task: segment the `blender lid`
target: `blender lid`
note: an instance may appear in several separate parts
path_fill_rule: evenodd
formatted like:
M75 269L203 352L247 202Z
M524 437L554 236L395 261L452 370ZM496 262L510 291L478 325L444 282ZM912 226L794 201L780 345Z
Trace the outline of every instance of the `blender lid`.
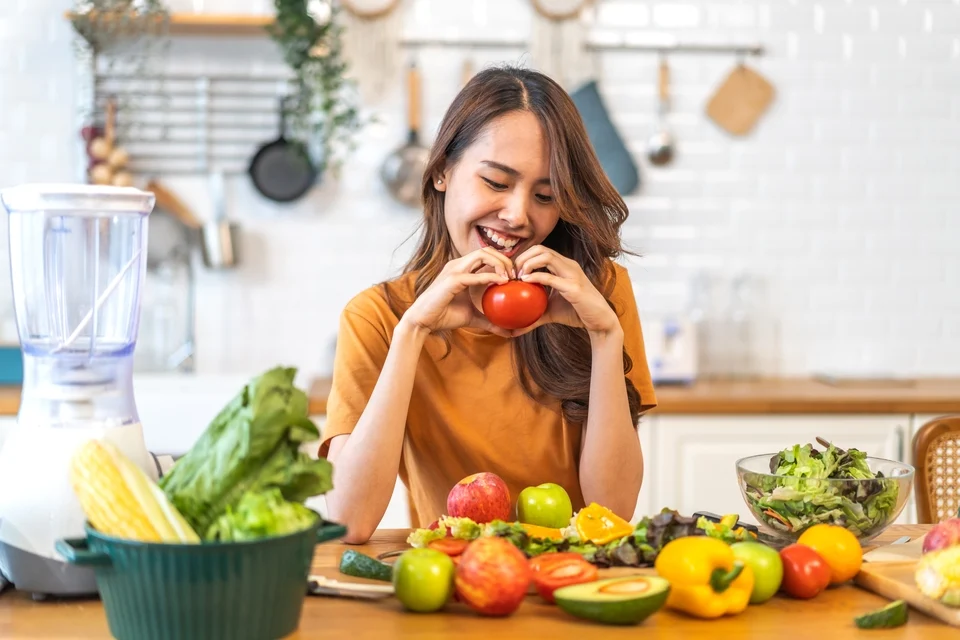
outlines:
M155 205L155 194L132 187L123 187L77 183L32 183L0 190L0 201L9 212L45 212L60 211L69 212L74 215L87 215L96 216L104 213L148 215Z

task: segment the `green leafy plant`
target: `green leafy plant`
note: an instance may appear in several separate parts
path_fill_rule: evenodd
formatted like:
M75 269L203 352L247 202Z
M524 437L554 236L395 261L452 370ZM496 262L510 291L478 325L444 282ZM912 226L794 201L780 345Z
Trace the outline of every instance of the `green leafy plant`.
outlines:
M268 28L268 32L281 49L284 60L294 73L294 92L287 104L292 137L308 147L320 146L315 163L320 171L329 168L335 172L339 169L345 156L356 147L354 137L364 124L359 111L359 96L353 83L347 76L347 65L343 57L341 37L343 27L338 23L339 9L336 3L319 0L275 0L276 19Z

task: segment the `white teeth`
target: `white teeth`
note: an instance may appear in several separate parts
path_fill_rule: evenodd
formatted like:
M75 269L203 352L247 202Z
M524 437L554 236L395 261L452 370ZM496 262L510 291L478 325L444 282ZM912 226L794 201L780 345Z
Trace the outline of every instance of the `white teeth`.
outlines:
M503 238L495 232L484 227L480 227L488 239L489 239L500 247L506 249L512 249L520 240Z

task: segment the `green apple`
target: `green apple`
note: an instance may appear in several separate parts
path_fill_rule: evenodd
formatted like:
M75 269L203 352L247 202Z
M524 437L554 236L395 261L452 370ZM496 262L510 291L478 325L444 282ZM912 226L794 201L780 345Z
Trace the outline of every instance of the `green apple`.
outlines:
M522 523L553 528L563 528L569 525L573 512L571 501L567 493L562 486L554 483L545 483L532 487L528 487L521 491L518 497L517 508L518 520Z
M449 556L439 551L426 548L418 548L405 551L393 565L392 580L396 596L407 610L421 613L437 611L445 605L452 594L454 586L455 565Z
M753 591L750 600L750 604L762 604L774 596L780 588L783 577L783 563L778 551L764 544L757 542L738 542L730 546L736 558L743 561L745 565L751 568L755 579Z

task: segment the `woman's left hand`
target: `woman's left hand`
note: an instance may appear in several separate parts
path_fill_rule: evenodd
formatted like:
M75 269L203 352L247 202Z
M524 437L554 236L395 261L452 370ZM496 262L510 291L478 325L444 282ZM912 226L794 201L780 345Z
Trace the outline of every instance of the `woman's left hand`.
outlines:
M522 281L541 284L552 289L547 308L543 316L531 326L514 332L515 337L524 334L544 324L557 323L584 328L592 334L604 334L620 329L619 319L604 297L590 281L579 264L542 245L535 245L524 252L514 260L518 278ZM535 270L545 268L547 272Z

